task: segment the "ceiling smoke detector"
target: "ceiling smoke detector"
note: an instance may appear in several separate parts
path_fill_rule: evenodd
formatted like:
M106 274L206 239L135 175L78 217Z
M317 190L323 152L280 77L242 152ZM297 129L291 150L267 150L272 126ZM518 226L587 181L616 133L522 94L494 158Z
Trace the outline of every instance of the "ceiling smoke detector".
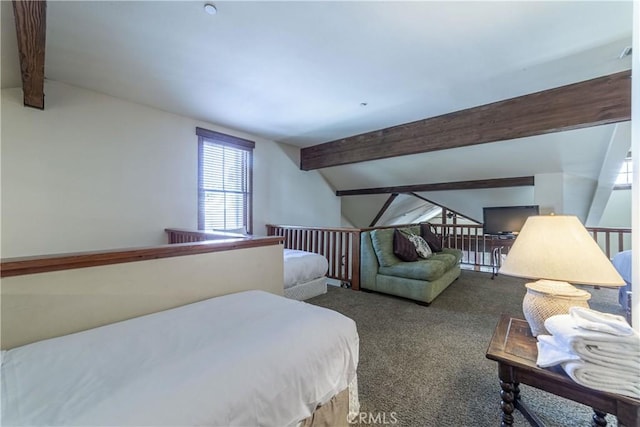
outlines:
M212 4L208 4L210 3L204 5L204 9L207 14L211 15L215 15L217 12L217 11L216 7Z

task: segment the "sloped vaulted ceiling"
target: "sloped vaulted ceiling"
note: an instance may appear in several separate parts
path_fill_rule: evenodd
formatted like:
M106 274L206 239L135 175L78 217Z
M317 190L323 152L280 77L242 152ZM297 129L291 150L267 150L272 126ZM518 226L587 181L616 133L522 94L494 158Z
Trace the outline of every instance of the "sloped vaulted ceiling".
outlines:
M618 58L621 51L631 44L632 1L402 2L216 2L218 13L213 17L203 12L203 2L49 1L47 8L47 31L45 77L293 145L304 147L610 74L630 68L630 58ZM597 178L613 128L601 127L323 169L321 173L336 190L505 177L558 171ZM20 73L15 45L15 29L9 2L2 2L2 88L20 86Z

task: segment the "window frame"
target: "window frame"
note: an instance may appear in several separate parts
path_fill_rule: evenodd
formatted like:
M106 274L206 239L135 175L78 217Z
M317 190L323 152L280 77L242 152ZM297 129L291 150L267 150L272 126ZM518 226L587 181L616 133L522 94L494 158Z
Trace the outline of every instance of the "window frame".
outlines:
M203 199L206 192L203 186L203 156L204 146L206 143L224 146L245 151L248 153L246 166L247 176L246 206L244 207L246 224L244 224L245 228L247 234L253 234L253 151L255 147L255 142L245 139L202 128L196 126L196 134L198 137L198 181L197 185L198 199L198 230L205 230L204 226L205 222L204 203Z
M621 168L616 177L616 182L613 188L615 190L622 190L631 189L632 186L633 172L632 153L633 152L629 151L622 164ZM617 183L620 176L625 176L625 183Z

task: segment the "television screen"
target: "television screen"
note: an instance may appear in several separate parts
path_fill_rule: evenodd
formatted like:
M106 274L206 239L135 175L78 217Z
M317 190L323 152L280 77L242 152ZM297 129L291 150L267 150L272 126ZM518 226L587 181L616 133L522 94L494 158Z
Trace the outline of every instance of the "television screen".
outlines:
M484 234L493 235L507 235L516 234L520 231L526 220L530 216L539 215L539 205L531 205L529 206L483 207L483 226Z

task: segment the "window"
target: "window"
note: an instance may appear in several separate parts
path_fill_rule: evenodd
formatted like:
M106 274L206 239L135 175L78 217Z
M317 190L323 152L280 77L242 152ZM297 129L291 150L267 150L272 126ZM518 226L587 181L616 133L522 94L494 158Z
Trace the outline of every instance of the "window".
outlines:
M252 233L252 158L255 142L196 127L196 133L198 137L198 230L235 230L243 228L248 233Z
M633 175L632 162L632 157L631 152L628 152L620 170L613 189L627 189L631 187Z

